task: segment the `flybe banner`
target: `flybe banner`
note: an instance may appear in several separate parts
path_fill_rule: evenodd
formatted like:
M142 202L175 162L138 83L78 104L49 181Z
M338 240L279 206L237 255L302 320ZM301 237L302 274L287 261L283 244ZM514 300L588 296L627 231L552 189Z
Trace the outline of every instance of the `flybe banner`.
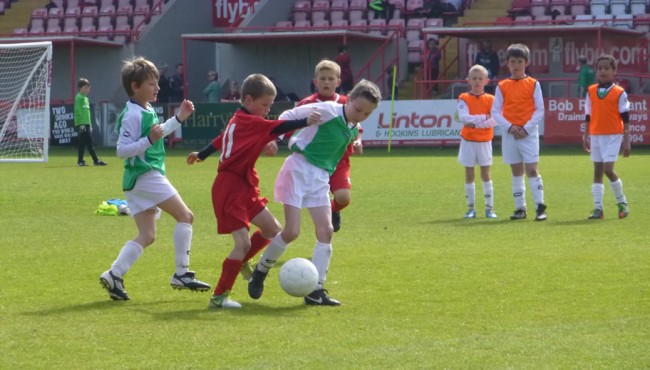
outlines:
M212 0L213 23L214 27L226 27L239 25L245 15L252 11L252 4L256 1L252 0Z

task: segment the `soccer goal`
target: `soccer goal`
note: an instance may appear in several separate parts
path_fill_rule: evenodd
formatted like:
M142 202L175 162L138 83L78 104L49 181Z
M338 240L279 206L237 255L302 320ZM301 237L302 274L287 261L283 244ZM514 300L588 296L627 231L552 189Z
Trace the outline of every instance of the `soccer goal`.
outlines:
M50 94L52 46L51 42L34 42L32 43L0 44L0 162L46 162L47 158L50 127Z

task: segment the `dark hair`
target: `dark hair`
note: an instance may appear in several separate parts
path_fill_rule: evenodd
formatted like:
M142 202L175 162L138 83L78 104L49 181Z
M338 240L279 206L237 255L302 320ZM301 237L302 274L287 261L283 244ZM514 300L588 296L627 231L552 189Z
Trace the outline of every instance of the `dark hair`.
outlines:
M528 47L526 45L522 44L513 44L508 47L506 54L507 58L505 59L508 60L511 58L522 58L526 61L528 62L530 57L530 51Z
M132 60L124 62L121 73L123 87L129 97L133 96L133 91L131 85L134 81L138 87L146 80L153 77L157 81L159 78L159 74L155 65L142 57L137 57Z
M341 53L347 50L347 46L343 44L338 47L338 52Z
M84 78L80 78L78 81L78 89L80 89L85 86L90 86L88 79Z
M608 54L601 54L597 59L596 63L598 64L601 61L608 61L613 70L616 70L617 68L617 61L612 55Z
M243 103L246 96L249 95L254 100L259 98L263 96L277 96L277 91L273 83L270 79L265 76L261 74L251 74L243 81L241 89L241 102Z

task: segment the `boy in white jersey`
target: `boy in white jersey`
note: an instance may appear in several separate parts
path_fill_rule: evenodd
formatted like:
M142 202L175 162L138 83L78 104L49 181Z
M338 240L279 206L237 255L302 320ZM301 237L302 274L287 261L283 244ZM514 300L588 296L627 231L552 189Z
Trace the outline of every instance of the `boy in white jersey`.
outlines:
M370 81L362 80L353 88L345 105L329 102L316 103L302 106L282 114L279 119L296 119L305 118L314 111L320 112L322 124L309 126L294 133L289 142L289 147L292 153L285 161L277 177L274 194L275 200L284 204L285 224L283 231L274 238L263 254L249 282L249 296L254 299L260 298L263 292L264 282L269 270L281 256L291 242L299 236L301 215L301 208L307 208L314 224L317 241L312 256L312 261L318 270L319 278L317 289L304 298L307 305L340 306L340 302L329 297L323 287L331 258L333 226L331 220L331 206L329 198L329 179L349 144L357 137L360 122L366 119L377 107L381 99L380 89Z
M624 89L614 83L617 66L617 60L611 55L603 54L597 58L598 83L588 87L585 105L585 131L583 137L583 148L589 153L594 165L594 178L592 186L592 192L594 203L594 209L588 219L604 219L603 202L604 191L603 176L607 176L610 182L610 186L616 198L619 218L624 218L628 216L629 210L627 200L624 194L622 181L614 170L615 163L622 148L623 157L628 157L631 153L629 125L629 103L627 95Z
M142 254L145 248L154 242L156 230L156 220L161 209L171 215L177 222L174 231L174 239L176 271L169 282L174 289L187 289L195 291L206 291L210 289L209 285L196 279L195 273L189 270L189 259L192 235L193 214L183 201L178 193L165 176L165 153L163 137L168 135L181 125L195 110L191 101L184 100L177 115L160 125L156 113L149 103L155 101L159 90L158 82L159 74L154 64L142 57L124 63L122 70L122 84L130 99L118 119L119 138L117 144L117 155L124 160L123 189L130 209L138 229L138 235L133 239L125 243L111 267L100 276L100 282L113 300L130 300L122 281L123 277Z

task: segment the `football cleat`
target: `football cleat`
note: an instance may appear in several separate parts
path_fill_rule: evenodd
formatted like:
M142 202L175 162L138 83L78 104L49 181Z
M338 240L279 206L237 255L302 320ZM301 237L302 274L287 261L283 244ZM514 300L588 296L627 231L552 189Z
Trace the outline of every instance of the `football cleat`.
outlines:
M240 269L240 274L244 280L249 281L252 277L252 270L251 266L250 261L247 261L242 263L242 265Z
M230 293L231 292L227 291L220 295L213 295L210 299L208 307L212 309L225 308L242 308L241 304L229 298Z
M332 214L332 221L333 231L336 232L340 230L341 224L341 216L340 211L336 212L333 211Z
M547 215L546 212L547 206L541 203L540 203L537 208L536 211L536 215L535 220L538 221L544 221L547 219Z
M514 212L510 217L511 220L517 220L526 219L527 213L526 215L526 210L522 209L518 209L514 211Z
M172 288L180 290L187 289L193 291L201 291L201 292L209 290L211 287L210 285L195 278L195 272L189 271L182 275L174 274L171 279L170 284Z
M465 213L464 217L465 219L476 218L476 213L474 209L470 209Z
M101 160L99 160L93 163L95 164L93 165L98 166L106 166L107 164L107 163Z
M83 161L80 162L79 163L78 161L77 166L81 167L86 166L86 163Z
M109 297L114 300L129 300L129 297L126 291L123 283L123 279L118 277L113 274L111 270L109 270L101 274L99 279L100 283L103 287L108 293Z
M264 288L264 281L268 273L262 272L256 268L253 272L250 281L249 279L248 290L249 296L254 299L258 299L262 296Z
M497 214L492 210L490 209L485 211L485 217L488 218L498 218Z
M604 217L604 213L602 209L596 208L595 208L589 216L588 219L603 219Z
M625 218L628 216L629 212L629 208L627 203L623 202L622 203L618 203L618 214L620 219Z
M308 305L334 306L342 305L340 302L332 298L327 295L327 290L323 289L317 289L308 295L304 297L305 304Z

